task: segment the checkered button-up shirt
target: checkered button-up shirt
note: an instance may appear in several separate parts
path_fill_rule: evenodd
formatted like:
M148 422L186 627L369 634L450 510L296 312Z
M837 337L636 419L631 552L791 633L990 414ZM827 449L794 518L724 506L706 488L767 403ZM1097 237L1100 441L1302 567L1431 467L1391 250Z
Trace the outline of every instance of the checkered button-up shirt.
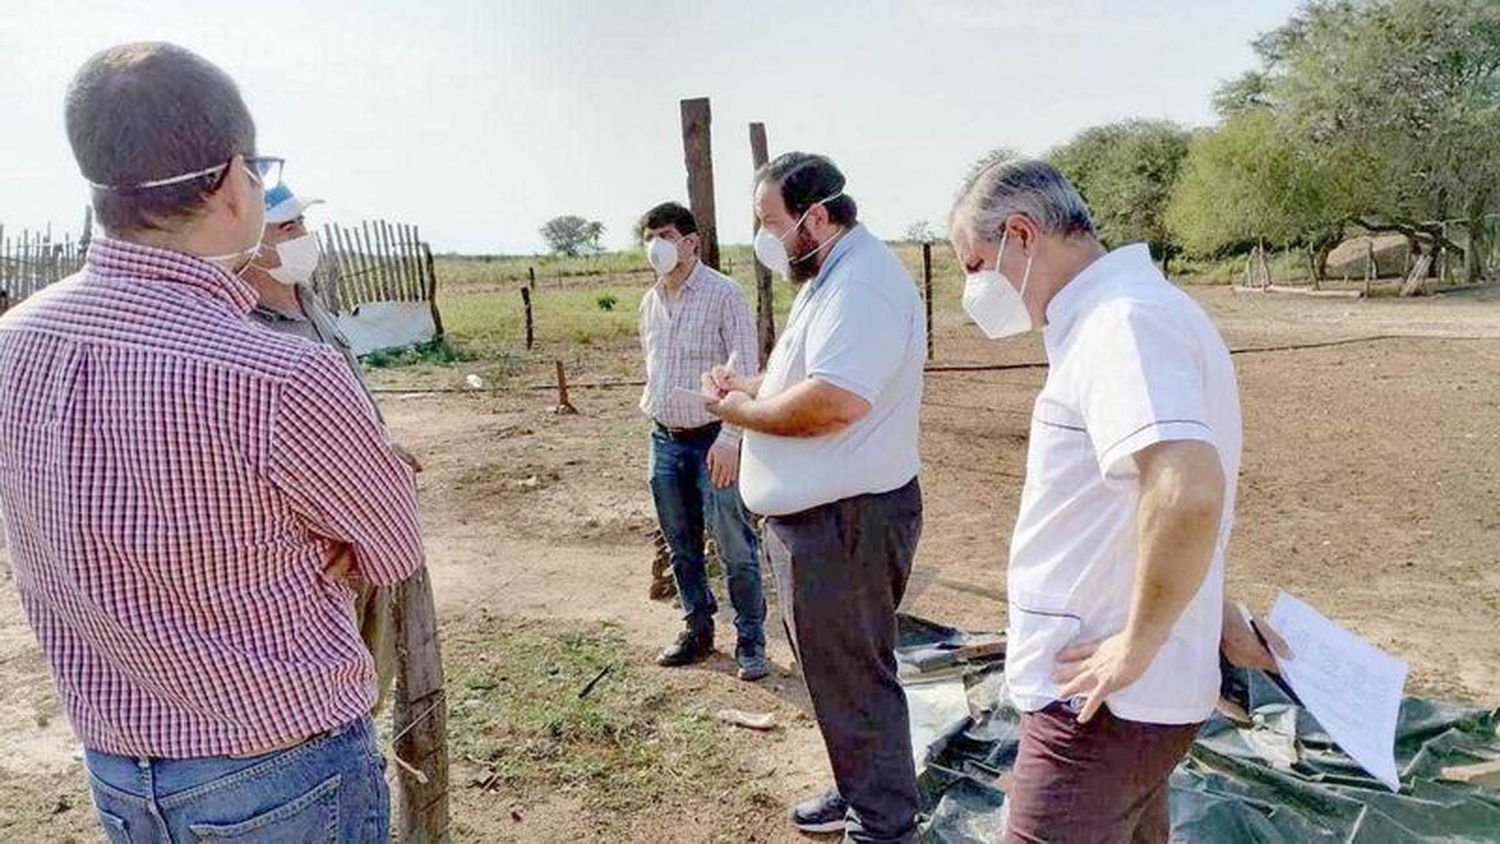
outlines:
M671 301L660 282L644 295L640 308L640 338L646 364L646 383L640 403L642 413L671 428L698 428L719 420L692 397L674 394L674 387L700 392L702 374L727 361L734 351L737 372L752 375L757 371L758 357L754 322L743 295L732 279L699 262L687 277L676 299ZM720 441L737 443L741 432L727 425L720 434Z
M348 340L339 329L336 320L310 288L299 284L294 289L298 303L302 310L301 314L287 313L259 301L249 314L251 318L272 331L299 336L312 341L325 344L338 350L347 364L350 371L374 407L378 416L383 419L365 380L363 369Z
M246 318L256 298L247 284L192 256L100 238L91 246L85 271L32 297L0 319L0 491L15 582L77 734L88 748L119 754L174 758L247 753L285 744L366 715L376 697L372 662L351 616L352 591L323 574L328 562L344 545L353 548L356 572L373 583L394 583L417 569L423 558L412 475L391 451L373 410L335 349L263 330Z

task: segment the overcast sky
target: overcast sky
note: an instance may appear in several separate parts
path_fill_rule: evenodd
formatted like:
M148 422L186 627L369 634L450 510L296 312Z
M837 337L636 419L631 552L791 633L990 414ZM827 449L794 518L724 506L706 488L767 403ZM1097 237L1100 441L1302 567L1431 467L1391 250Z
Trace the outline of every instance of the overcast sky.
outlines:
M748 121L765 121L772 153L794 149L827 153L844 169L864 220L878 234L894 238L914 220L928 219L939 229L957 182L974 159L998 145L1038 154L1088 126L1129 117L1168 118L1192 126L1213 122L1209 96L1217 83L1255 65L1248 41L1295 11L1295 0L1076 0L1041 3L1006 0L884 0L819 2L708 0L661 3L470 0L287 2L3 0L0 17L0 221L10 230L50 223L76 232L88 194L65 142L61 101L71 75L90 54L113 43L165 39L191 48L226 69L239 83L258 124L260 152L287 158L286 179L295 191L329 200L313 213L315 222L381 217L418 224L437 251L528 252L540 249L539 226L552 215L576 213L605 223L607 246L625 246L640 211L663 199L686 199L678 100L711 96L719 226L724 242L747 242L750 232Z

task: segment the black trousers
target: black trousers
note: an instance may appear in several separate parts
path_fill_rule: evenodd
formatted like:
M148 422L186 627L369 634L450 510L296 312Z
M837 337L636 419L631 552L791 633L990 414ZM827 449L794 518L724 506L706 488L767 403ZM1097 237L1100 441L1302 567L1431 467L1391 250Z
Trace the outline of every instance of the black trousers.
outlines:
M783 620L809 691L841 796L850 804L847 840L862 842L907 842L915 840L915 818L919 807L906 699L898 678L894 650L898 641L895 613L903 595L922 528L921 486L916 479L895 491L846 499L787 516L768 518L767 547L776 575Z

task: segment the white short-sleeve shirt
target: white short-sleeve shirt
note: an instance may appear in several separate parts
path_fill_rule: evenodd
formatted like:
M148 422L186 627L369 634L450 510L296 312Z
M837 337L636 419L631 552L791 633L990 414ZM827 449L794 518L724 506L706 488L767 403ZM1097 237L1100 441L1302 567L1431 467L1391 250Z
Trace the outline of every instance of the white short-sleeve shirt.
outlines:
M1059 686L1051 679L1058 651L1073 642L1098 640L1122 631L1127 620L1137 567L1139 478L1133 455L1152 444L1193 439L1213 444L1219 455L1227 485L1219 537L1209 573L1143 677L1109 697L1106 704L1118 718L1144 722L1182 725L1207 719L1218 697L1224 553L1232 526L1242 433L1236 377L1228 350L1203 309L1161 275L1144 244L1120 248L1095 261L1060 291L1048 306L1044 337L1051 370L1034 407L1022 501L1012 542L1008 579L1009 623L1006 683L1022 711L1041 709L1054 701Z
M918 439L926 328L922 301L908 272L891 249L861 226L854 227L833 246L818 277L803 285L767 365L758 397L767 398L812 377L860 396L871 404L870 412L845 429L825 436L798 438L745 431L739 487L749 510L765 515L786 515L858 495L890 492L910 482L920 470Z

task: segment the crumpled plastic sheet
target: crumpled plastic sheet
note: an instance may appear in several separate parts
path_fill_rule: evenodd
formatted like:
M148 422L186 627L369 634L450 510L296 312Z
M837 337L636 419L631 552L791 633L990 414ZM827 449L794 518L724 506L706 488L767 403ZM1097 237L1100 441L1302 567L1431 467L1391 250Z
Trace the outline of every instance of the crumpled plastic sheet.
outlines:
M1335 747L1316 721L1267 674L1227 668L1223 693L1251 715L1251 724L1238 724L1216 713L1170 779L1173 842L1345 842L1349 844L1398 844L1427 841L1500 842L1500 792L1440 778L1442 768L1500 759L1500 711L1411 697L1404 700L1398 721L1396 754L1402 782L1400 793L1393 793ZM933 671L958 672L966 685L971 717L928 744L919 780L923 795L923 841L964 844L999 841L1005 797L998 778L1013 765L1020 735L1019 712L1008 702L1003 676L1003 657L954 665L942 655L978 637L915 617L901 617L899 658L905 676L921 678L923 664Z

